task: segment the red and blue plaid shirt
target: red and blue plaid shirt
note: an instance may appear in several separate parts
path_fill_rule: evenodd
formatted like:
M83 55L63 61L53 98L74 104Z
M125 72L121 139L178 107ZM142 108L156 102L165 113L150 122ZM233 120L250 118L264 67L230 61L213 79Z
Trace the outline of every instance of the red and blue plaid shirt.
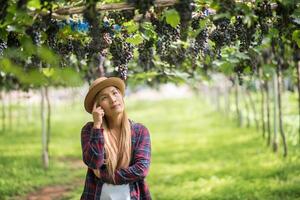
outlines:
M119 169L115 171L115 180L114 184L118 185L125 184L129 184L130 190L130 195L132 200L151 200L151 198L148 186L145 180L149 170L151 154L151 145L149 132L146 127L139 123L135 123L129 119L131 125L132 139L132 155L129 168L123 169ZM83 159L84 163L88 166L85 182L84 190L81 197L81 200L98 200L100 199L102 187L104 183L108 183L112 184L108 177L108 173L106 169L106 165L104 163L105 154L104 149L104 144L103 129L93 129L93 122L89 122L82 128L81 135L81 140ZM96 177L92 169L99 169L101 178Z

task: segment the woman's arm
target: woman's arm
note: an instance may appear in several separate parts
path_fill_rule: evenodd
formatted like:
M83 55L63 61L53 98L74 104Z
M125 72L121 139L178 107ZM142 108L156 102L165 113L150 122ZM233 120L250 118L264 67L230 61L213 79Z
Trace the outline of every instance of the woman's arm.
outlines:
M138 181L146 177L148 173L150 165L151 153L151 144L149 132L147 128L142 125L139 125L139 130L136 137L136 146L133 152L134 152L133 165L132 165L125 169L120 169L115 171L115 180L114 184L118 185L123 184L125 184ZM106 170L100 169L100 173L101 179L105 182L112 183L108 176L108 172Z
M96 169L100 168L103 164L104 160L104 144L103 129L101 128L102 129L93 128L93 124L92 122L88 122L82 129L81 134L81 140L82 150L83 160L84 162L89 168Z

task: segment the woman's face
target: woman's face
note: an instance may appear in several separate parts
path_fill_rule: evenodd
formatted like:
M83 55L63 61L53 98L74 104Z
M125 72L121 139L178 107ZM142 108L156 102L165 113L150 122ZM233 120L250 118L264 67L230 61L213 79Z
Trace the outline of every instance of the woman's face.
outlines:
M110 86L101 90L97 96L98 105L100 105L104 111L105 115L108 116L113 116L117 114L123 113L124 109L124 104L123 97L119 90L115 87L114 86Z

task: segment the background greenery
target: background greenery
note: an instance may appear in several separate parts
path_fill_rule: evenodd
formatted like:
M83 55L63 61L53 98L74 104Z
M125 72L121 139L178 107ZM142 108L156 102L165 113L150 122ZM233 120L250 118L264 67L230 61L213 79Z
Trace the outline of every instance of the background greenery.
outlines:
M299 146L290 146L290 154L286 159L279 154L272 153L270 149L266 148L265 143L261 136L254 128L237 128L234 122L220 114L214 112L213 108L206 104L201 98L195 97L169 100L141 100L127 99L127 109L131 119L144 124L148 127L151 133L152 145L152 160L150 173L147 178L153 199L241 199L300 199L300 169ZM81 159L80 138L80 130L83 124L91 118L83 110L81 102L69 107L56 105L53 116L52 138L50 145L50 169L44 172L40 157L41 147L40 143L41 139L38 120L31 124L22 124L22 129L0 134L0 169L1 173L0 180L0 199L7 199L15 195L23 196L27 193L45 185L72 185L76 181L84 181L86 169L74 167L75 161ZM79 199L84 184L77 183L63 199Z

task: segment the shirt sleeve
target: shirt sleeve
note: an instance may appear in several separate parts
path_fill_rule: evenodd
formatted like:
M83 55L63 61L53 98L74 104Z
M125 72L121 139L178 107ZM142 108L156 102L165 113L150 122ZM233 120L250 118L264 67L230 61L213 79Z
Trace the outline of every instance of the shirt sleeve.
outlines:
M83 161L89 168L96 169L100 168L103 165L104 161L104 142L103 129L97 129L93 128L93 122L89 122L82 128L81 133L81 141L82 151Z
M150 165L151 153L151 144L149 132L147 128L141 125L140 126L140 127L136 137L137 137L137 142L134 151L133 164L127 168L125 169L120 169L115 171L115 180L114 184L118 185L125 184L138 181L145 178L147 176L149 169ZM107 170L100 169L101 178L104 182L108 182L111 183L111 180L109 180Z

